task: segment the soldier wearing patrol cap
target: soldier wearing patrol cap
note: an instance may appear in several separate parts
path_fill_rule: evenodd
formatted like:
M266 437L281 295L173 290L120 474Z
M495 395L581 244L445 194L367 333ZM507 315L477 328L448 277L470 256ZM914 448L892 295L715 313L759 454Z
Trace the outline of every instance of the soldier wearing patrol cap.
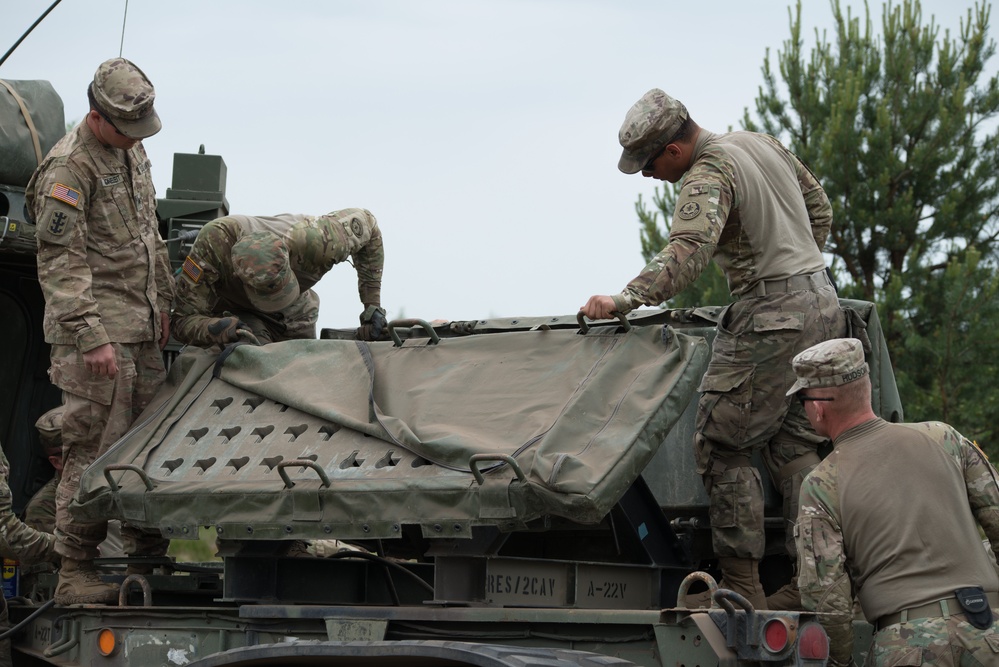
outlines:
M241 340L255 344L315 337L320 300L311 288L335 265L351 257L358 277L358 293L365 310L360 314L359 338L376 341L386 333L386 317L379 301L384 257L382 236L374 216L367 209L347 208L319 216L296 215L260 216L231 215L209 222L199 232L177 278L177 304L173 314L173 336L182 342L199 346L224 345Z
M51 344L50 380L63 391L64 412L61 431L64 467L56 496L55 549L63 558L54 600L60 604L116 602L118 587L101 581L92 562L108 529L106 523L85 523L70 514L70 501L76 492L83 469L126 431L166 377L161 351L168 339L173 286L166 248L159 234L150 164L141 140L157 133L162 125L154 107L155 91L147 76L136 65L121 57L101 63L87 89L91 108L83 122L56 144L35 172L26 189L26 199L37 228L38 276L45 300L43 327L46 342ZM126 529L129 554L157 555L165 552L167 540Z
M831 438L835 449L803 480L796 536L799 558L798 580L805 609L824 613L819 618L830 638L830 667L852 665L854 648L853 603L855 595L875 632L866 665L999 665L999 628L993 612L999 602L999 579L991 556L999 556L999 491L996 471L980 450L949 425L940 422L890 423L876 417L871 407L871 383L860 340L842 338L820 343L795 356L792 365L798 380L787 393L800 401L817 433ZM988 538L993 555L983 548L979 530Z
M809 169L773 137L749 132L714 134L697 126L682 103L661 90L653 88L631 107L618 134L622 148L619 171L674 182L683 180L674 211L669 244L617 295L593 295L580 311L592 319L604 319L643 305L660 305L692 283L712 258L725 272L734 301L720 315L710 363L701 384L695 438L697 465L709 495L713 545L726 587L743 595L757 608L790 609L801 603L793 583L767 601L759 579L758 563L764 554L764 488L751 457L759 451L783 497L789 553L795 548L789 534L796 515L797 490L801 480L819 460L815 450L823 440L812 431L803 412L784 394L794 381L789 362L793 355L815 343L845 334L846 323L821 253L832 223L832 208L823 190Z

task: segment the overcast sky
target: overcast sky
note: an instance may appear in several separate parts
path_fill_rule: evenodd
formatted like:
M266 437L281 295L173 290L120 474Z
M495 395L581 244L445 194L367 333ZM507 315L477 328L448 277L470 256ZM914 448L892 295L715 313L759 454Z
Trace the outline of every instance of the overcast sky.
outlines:
M368 207L378 219L387 245L382 299L390 317L462 319L573 314L592 293L617 293L642 267L635 202L640 194L650 202L656 182L619 173L617 133L627 109L650 88L659 87L683 101L701 126L716 132L738 127L745 107L753 108L768 47L774 57L789 35L789 0L284 0L131 0L127 5L122 54L140 66L155 84L163 131L145 141L159 197L171 186L173 153L205 151L223 157L228 168L227 196L232 214L267 215L285 212L319 214L346 207ZM2 79L48 79L64 100L67 121L79 121L87 111L85 90L99 62L120 55L125 0L64 0L0 68ZM354 270L346 264L335 267L316 287L322 300L319 326L354 327L360 310ZM5 0L0 25L0 54L51 4L51 0ZM973 0L927 0L922 3L925 23L931 14L954 34ZM833 37L830 4L809 0L802 11L809 45L817 27ZM882 4L872 1L872 20L880 27ZM863 13L862 1L842 0L843 5Z

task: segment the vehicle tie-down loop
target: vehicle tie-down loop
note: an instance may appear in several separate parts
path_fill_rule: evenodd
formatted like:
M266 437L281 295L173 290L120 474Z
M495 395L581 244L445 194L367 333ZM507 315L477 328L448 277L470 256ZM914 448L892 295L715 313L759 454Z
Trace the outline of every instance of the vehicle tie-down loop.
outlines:
M508 455L494 454L476 454L469 458L469 466L473 476L480 487L478 492L479 504L479 518L484 519L511 519L516 517L516 511L510 501L509 489L511 482L507 476L492 475L487 478L479 469L479 462L496 461L509 465L516 476L518 482L526 484L527 478L514 458Z
M317 489L316 493L307 493L303 491L293 493L294 519L306 521L320 521L322 514L322 507L320 495ZM327 473L321 466L311 459L291 459L277 463L277 468L287 490L296 486L295 482L291 480L286 469L292 467L310 468L318 475L321 486L327 489L331 487L331 481Z

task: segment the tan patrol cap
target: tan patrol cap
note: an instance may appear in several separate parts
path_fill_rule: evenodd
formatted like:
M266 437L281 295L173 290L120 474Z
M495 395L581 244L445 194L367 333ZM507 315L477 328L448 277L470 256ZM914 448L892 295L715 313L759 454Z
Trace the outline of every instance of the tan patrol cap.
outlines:
M161 122L154 108L155 93L154 88L148 78L136 65L124 58L116 58L105 61L98 67L91 85L94 100L102 113L107 116L118 131L132 139L148 138L161 130Z
M791 395L805 388L841 386L858 380L869 375L869 367L865 360L862 344L857 338L836 338L817 344L801 352L792 359L792 366L797 377L797 381L785 395Z
M39 417L35 424L40 436L40 443L46 451L61 448L61 431L64 408L63 404L49 410Z
M676 134L688 116L686 106L659 89L652 89L631 107L619 132L619 141L624 150L618 164L619 170L627 174L634 174L639 172L651 158L661 151Z
M290 258L286 243L282 238L273 233L264 231L246 234L231 247L231 259L235 274L243 282L246 295L253 307L264 313L277 312L287 307L297 300L300 294L299 283L290 265Z

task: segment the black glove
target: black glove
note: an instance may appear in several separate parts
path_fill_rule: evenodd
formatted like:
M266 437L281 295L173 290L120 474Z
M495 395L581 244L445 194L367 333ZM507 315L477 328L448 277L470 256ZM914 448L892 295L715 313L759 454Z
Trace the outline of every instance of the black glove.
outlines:
M214 343L225 345L238 341L248 342L256 345L260 344L258 340L247 325L236 317L232 316L228 316L220 318L216 318L208 325L207 330Z
M382 339L387 331L387 323L386 312L383 308L373 305L369 305L360 316L360 322L362 326L358 329L357 333L358 339L370 341Z

